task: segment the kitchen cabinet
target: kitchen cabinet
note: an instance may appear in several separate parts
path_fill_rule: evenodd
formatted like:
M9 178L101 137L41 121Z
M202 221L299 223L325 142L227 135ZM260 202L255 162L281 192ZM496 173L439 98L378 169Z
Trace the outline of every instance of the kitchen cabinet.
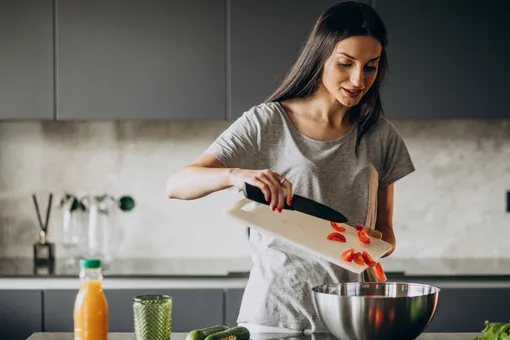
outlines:
M92 0L68 0L57 2L58 100L57 120L142 120L161 119L170 120L197 119L212 120L225 118L226 20L225 0Z
M14 1L0 0L0 120L51 120L54 116L54 88L53 65L53 0L18 0Z
M510 52L510 46L506 42L510 32L510 28L506 23L506 17L510 9L510 1L492 1L480 7L480 1L470 0L452 0L448 1L436 0L418 1L396 0L377 0L374 5L388 28L389 44L387 50L390 66L390 73L382 94L383 105L389 118L510 118L510 112L506 101L510 94L510 88L506 85L510 75L507 58Z
M42 292L39 290L0 290L0 339L17 340L26 340L33 332L42 332Z
M510 319L510 314L505 302L510 300L510 288L499 288L495 287L479 288L443 288L439 285L441 289L438 305L436 313L426 332L480 332L484 327L485 320L493 322L508 322Z
M303 0L260 0L256 1L229 1L230 53L228 93L228 119L236 119L252 107L264 101L276 88L280 80L290 68L297 58L300 51L320 14L330 6L339 2L335 0L317 0L313 1Z
M153 294L163 294L170 295L173 301L172 314L172 332L188 332L193 329L202 328L208 325L223 324L223 289L174 289L166 290L110 289L106 289L105 293L109 306L109 328L111 332L133 332L133 297L140 295ZM68 332L73 330L73 319L72 312L76 294L76 290L45 290L44 295L44 326L46 332Z
M232 327L237 325L237 320L244 292L244 289L226 289L225 308L225 326Z

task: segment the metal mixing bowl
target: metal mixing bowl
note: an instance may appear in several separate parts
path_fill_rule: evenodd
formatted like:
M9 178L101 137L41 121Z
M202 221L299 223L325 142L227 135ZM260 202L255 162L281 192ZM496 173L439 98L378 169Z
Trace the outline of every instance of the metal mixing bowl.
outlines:
M425 330L435 314L439 296L440 289L426 284L390 282L383 283L371 282L348 282L317 286L312 289L321 319L332 335L341 340L402 340L415 339Z

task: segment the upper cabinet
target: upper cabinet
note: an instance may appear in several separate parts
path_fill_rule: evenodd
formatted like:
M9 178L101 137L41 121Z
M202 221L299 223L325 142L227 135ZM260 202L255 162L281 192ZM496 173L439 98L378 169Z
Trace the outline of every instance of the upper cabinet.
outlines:
M67 120L130 119L134 120L163 119L225 119L225 87L226 15L225 0L66 0L57 2L57 63L58 109L57 120Z
M14 1L0 0L0 120L49 120L54 119L53 39L53 0L18 0Z
M20 0L14 1L0 0L0 120L211 120L236 119L244 112L264 101L277 87L279 82L295 62L319 15L339 0L185 0ZM479 0L434 0L420 1L398 0L358 0L373 5L387 26L389 42L388 48L389 74L381 91L383 106L388 118L510 118L506 100L510 97L508 57L510 46L507 42L510 31L506 16L510 11L510 1L490 1L481 6Z
M230 62L228 94L229 102L228 119L236 119L253 106L260 104L276 89L280 81L296 60L300 51L320 14L330 6L337 3L337 0L316 0L312 1L300 0L272 0L240 1L229 1L230 35Z
M390 73L382 93L383 106L388 118L497 118L510 117L507 101L510 96L510 88L507 83L510 78L509 56L510 46L507 39L510 34L510 26L506 23L510 7L510 1L490 1L483 3L472 0L434 0L420 1L398 0L376 0L376 9L387 26L389 42L387 50L390 67Z

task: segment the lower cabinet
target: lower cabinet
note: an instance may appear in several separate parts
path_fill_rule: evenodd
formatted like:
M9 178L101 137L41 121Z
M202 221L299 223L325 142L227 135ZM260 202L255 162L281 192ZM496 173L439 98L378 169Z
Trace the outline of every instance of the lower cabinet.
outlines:
M244 289L227 289L225 299L225 326L232 327L237 325L237 319L241 304L244 292Z
M109 306L109 332L133 332L134 327L132 303L134 296L152 294L164 294L172 297L172 332L187 332L194 329L223 323L223 289L182 289L160 290L145 290L115 289L105 291ZM44 328L46 332L71 332L73 328L73 308L76 295L76 290L46 290L44 294Z
M193 329L219 324L223 324L231 327L237 325L237 318L245 289L170 289L166 290L112 289L105 291L109 305L109 327L111 332L133 332L133 312L132 305L133 297L145 294L163 294L170 295L173 301L172 320L172 331L177 332L188 332ZM73 332L73 308L77 290L0 290L0 339L17 340L26 340L33 332ZM426 332L479 332L483 329L485 320L493 322L510 322L510 313L505 303L510 300L510 287L464 288L441 288L440 284L441 291L437 311Z
M426 330L426 332L480 332L484 327L484 322L487 320L491 322L510 322L510 313L507 302L510 301L510 287L506 288L487 288L441 288L437 310L433 319Z
M0 290L0 339L11 340L26 340L33 332L42 332L42 291L38 290Z

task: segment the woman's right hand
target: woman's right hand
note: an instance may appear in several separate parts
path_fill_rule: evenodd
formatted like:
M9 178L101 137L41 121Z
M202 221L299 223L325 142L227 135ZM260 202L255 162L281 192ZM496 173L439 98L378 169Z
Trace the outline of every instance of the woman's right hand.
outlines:
M244 190L244 182L259 188L263 193L267 202L269 203L270 208L274 211L275 209L281 212L285 202L290 206L292 203L292 183L279 174L268 169L262 170L232 169L230 176L230 180L231 184L240 190Z

